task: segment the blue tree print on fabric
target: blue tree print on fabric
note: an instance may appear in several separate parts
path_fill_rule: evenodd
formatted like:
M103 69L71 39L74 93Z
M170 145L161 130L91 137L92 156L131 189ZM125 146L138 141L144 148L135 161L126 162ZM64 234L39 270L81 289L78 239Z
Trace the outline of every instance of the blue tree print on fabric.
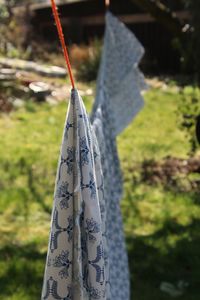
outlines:
M68 148L67 151L68 156L67 157L66 162L67 168L67 172L70 176L71 175L73 171L74 155L74 148L72 147L73 148Z
M86 219L86 225L85 229L88 235L90 241L96 241L96 238L94 234L100 232L100 224L99 224L92 218L90 219Z
M67 172L68 174L72 174L73 170L73 166L75 154L74 147L68 147L67 150L67 158L63 158L65 157L61 156L59 171L58 178L59 181L61 177L62 165L65 164L66 164L67 168Z
M88 184L84 184L82 181L81 185L82 189L87 189L87 187L90 191L90 195L92 199L93 198L96 196L96 185L94 179L94 177L92 173L88 174L90 175L90 180Z
M61 277L62 278L66 278L70 275L69 274L68 272L70 267L72 263L69 259L69 251L62 251L60 255L55 258L53 266L56 267L62 267L61 272L60 270L59 274Z
M52 296L54 299L59 300L72 300L72 291L70 287L68 287L68 292L67 296L63 298L58 295L58 285L57 281L56 281L51 277L47 280L46 287L46 293L42 299L45 300L49 298L49 296Z
M99 290L92 287L89 289L90 298L91 297L93 299L100 299L101 297L101 293L102 292L98 291Z
M67 121L65 133L65 138L68 139L68 131L75 126L73 125L75 124L68 122L70 121Z
M70 123L67 121L66 129L67 131L71 128L73 128L73 123Z
M104 258L104 253L103 248L101 243L98 247L97 245L97 251L96 258L94 260L90 261L89 260L89 264L95 268L96 272L96 282L103 282L105 277L104 271L104 267L101 268L98 263L100 262L100 260Z
M66 230L68 234L68 241L70 242L72 240L73 234L73 224L74 222L72 217L70 216L68 219L68 225Z
M69 203L68 203L72 198L73 194L68 191L69 184L66 182L62 182L62 184L58 187L56 195L59 198L61 198L60 205L61 209L67 209L69 207Z
M67 230L67 228L63 228L59 225L58 220L59 219L57 207L56 209L56 206L54 210L52 224L54 228L54 231L51 232L50 245L50 249L52 253L55 249L59 248L58 247L58 237L62 232L66 232Z
M51 259L48 255L47 260L47 266L50 267L51 265Z
M68 219L68 224L67 228L62 228L58 223L58 212L56 208L55 208L53 216L53 221L52 223L54 227L54 232L51 233L50 244L51 253L52 252L56 249L58 248L58 239L59 235L63 232L67 232L68 236L68 242L72 241L73 233L73 222L74 222L72 217L70 216Z
M82 253L81 254L83 258L83 259L87 258L88 254L87 242L86 237L84 234L81 238L81 249Z
M89 153L89 149L87 145L86 137L82 137L80 140L80 161L82 166L83 166L89 163L89 159L88 157Z
M102 196L104 199L104 187L103 176L101 176L101 183L97 188L97 190L102 192Z
M60 299L58 300L62 299L58 294L57 289L58 291L58 285L57 281L56 281L51 277L47 280L46 287L46 293L43 298L44 300L48 299L49 296L51 296L55 299Z

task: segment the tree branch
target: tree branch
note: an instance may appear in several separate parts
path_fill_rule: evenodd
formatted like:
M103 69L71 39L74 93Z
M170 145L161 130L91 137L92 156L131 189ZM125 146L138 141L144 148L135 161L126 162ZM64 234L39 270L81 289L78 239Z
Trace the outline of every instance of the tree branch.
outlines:
M179 19L177 18L175 13L174 13L167 7L158 0L131 0L131 1L143 10L150 13L152 16L176 37L181 37L183 33L182 32L182 25Z

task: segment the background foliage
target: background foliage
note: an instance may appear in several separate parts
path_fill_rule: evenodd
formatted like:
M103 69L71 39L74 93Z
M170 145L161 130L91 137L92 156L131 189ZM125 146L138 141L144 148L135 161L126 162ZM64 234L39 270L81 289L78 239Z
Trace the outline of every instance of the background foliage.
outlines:
M130 264L132 299L143 300L170 300L172 296L161 291L160 287L163 282L171 283L175 290L179 289L180 282L184 283L179 300L199 300L200 257L199 253L200 241L200 205L199 148L195 135L195 124L200 112L199 98L200 46L200 20L199 16L200 0L181 1L191 12L192 18L188 24L178 24L173 39L180 52L180 58L183 62L185 74L190 74L189 80L179 81L168 79L161 81L154 78L149 80L151 88L145 95L145 107L130 126L118 137L119 152L124 178L124 196L121 204L125 227L125 231ZM0 268L0 300L36 300L40 298L46 255L55 176L62 132L67 106L65 101L58 102L55 106L45 103L38 103L26 97L22 106L7 113L0 113ZM22 17L17 20L13 14L13 6L20 1L0 1L0 54L9 57L32 58L54 64L63 65L63 59L50 44L40 48L40 43L34 38L28 19L28 0ZM97 73L101 50L101 41L94 41L88 46L72 46L70 53L77 77L87 79L90 83L80 83L79 87L84 95L93 91L92 96L84 96L84 101L89 111L91 109L95 87L94 81ZM165 5L171 1L145 1L136 1L143 4L149 2L155 8L165 11L165 24L169 30L177 24L177 18L171 26L173 7ZM9 99L19 83L15 82L12 87L0 84L0 98ZM61 78L58 83L66 84ZM190 161L196 166L192 168Z

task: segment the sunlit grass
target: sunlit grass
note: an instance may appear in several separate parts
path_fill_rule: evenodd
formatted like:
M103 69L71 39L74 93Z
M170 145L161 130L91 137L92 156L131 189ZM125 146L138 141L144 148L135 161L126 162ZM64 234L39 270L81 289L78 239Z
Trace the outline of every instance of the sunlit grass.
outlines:
M177 110L180 97L175 89L169 88L164 91L155 89L148 91L145 95L146 104L144 108L134 121L118 138L119 152L124 178L124 197L122 203L122 208L129 255L133 294L132 299L141 300L169 300L170 298L158 289L162 280L175 283L179 280L186 280L190 285L180 300L198 300L200 268L199 246L200 242L199 225L200 206L196 196L193 192L183 193L167 190L162 186L151 186L135 180L140 170L140 165L144 159L152 159L159 160L167 156L186 157L189 149L189 144L183 132L177 127ZM0 119L0 252L0 299L7 300L38 300L40 296L47 246L55 176L62 133L67 107L67 103L63 102L54 107L47 104L35 104L29 101L24 107L8 116L2 115ZM89 110L92 104L92 97L84 97L86 105Z

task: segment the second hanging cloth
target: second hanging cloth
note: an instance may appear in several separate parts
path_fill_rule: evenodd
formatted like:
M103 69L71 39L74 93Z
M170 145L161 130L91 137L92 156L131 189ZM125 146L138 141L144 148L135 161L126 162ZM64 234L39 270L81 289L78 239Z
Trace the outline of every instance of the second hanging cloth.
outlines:
M126 300L130 299L129 275L128 260L123 229L123 225L120 207L120 200L122 197L122 179L119 160L117 151L116 138L119 133L122 132L144 105L143 98L140 91L147 88L143 76L139 69L138 65L144 53L144 49L132 32L121 22L109 12L106 13L106 26L103 51L97 85L97 93L91 117L92 126L96 134L100 149L102 167L104 182L104 199L105 207L103 208L105 221L105 231L102 235L106 237L106 243L104 249L105 254L106 296L107 300L113 299L118 300L124 299Z

